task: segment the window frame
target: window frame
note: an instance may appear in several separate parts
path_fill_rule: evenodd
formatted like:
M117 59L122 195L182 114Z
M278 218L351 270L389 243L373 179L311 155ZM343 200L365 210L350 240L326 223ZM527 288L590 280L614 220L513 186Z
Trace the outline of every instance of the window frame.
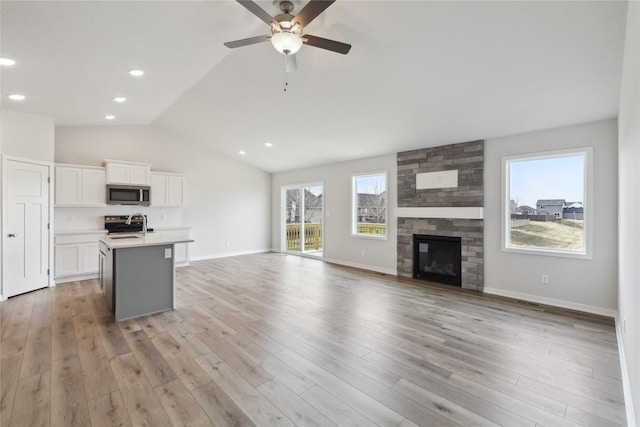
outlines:
M378 240L388 240L389 232L389 184L388 173L387 169L382 171L356 173L351 175L351 197L352 201L351 212L351 237ZM360 233L357 232L358 220L358 214L357 179L365 177L381 176L382 174L385 178L385 185L384 192L386 192L386 196L384 200L385 218L385 233L381 235Z
M593 226L594 222L593 201L593 147L578 147L576 148L541 152L527 153L502 157L502 169L501 226L501 248L503 252L582 259L592 259L593 253ZM551 159L565 157L573 157L575 156L583 156L584 162L583 180L584 184L583 207L583 249L579 251L543 248L511 246L510 241L510 195L510 164L517 161L527 161Z

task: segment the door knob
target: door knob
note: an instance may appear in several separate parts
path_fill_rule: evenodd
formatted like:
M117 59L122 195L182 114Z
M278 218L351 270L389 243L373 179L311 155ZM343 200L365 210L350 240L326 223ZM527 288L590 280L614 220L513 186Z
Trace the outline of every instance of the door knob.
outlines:
M14 238L18 236L14 233L9 233L8 236L10 238Z

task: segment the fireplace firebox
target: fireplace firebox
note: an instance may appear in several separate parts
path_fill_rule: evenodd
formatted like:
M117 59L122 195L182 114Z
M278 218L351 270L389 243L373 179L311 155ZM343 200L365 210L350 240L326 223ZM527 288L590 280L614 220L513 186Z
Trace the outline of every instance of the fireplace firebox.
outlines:
M413 263L414 277L425 280L457 286L461 287L461 237L455 237L436 236L426 235L421 235L413 234L413 253L414 251Z

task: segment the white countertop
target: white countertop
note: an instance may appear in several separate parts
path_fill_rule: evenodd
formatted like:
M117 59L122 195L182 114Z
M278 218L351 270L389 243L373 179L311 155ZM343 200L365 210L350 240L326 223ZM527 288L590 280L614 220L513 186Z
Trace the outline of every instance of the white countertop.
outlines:
M168 244L185 243L194 242L194 240L189 238L183 237L168 233L162 233L154 232L146 235L133 233L134 234L118 234L109 236L109 235L102 237L100 240L112 249L127 248L146 246L164 245Z

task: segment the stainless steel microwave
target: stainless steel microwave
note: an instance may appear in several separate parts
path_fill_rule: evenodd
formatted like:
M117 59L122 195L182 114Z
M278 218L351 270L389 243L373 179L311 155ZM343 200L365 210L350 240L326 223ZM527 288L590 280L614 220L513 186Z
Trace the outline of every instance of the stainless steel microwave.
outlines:
M118 205L135 205L150 206L150 187L146 186L134 185L130 186L124 185L107 185L107 204Z

